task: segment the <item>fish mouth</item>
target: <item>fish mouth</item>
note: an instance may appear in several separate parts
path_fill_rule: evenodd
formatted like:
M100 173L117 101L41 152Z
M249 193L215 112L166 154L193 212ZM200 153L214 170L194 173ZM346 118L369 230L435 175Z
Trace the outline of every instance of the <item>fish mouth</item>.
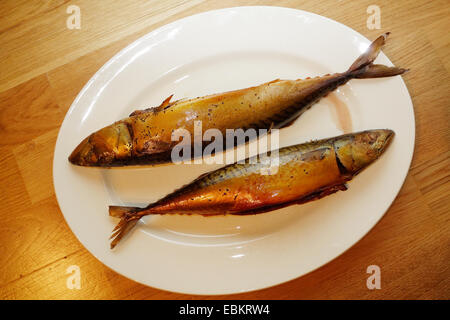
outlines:
M388 147L391 143L395 134L394 130L386 129L382 131L385 133L384 141L382 141L381 145L378 151L379 154L382 154Z
M390 142L395 135L395 132L392 130L388 130L388 134L386 139L388 142L389 144Z
M68 159L71 164L82 166L89 166L90 164L88 159L92 158L93 154L94 155L93 151L93 147L91 143L89 141L89 137L87 137L75 148L69 156Z

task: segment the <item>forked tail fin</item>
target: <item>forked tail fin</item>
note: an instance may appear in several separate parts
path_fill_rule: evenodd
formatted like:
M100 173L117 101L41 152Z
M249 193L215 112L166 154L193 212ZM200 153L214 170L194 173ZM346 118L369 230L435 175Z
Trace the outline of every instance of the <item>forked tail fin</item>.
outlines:
M358 57L350 67L347 72L351 74L356 78L371 78L388 77L402 74L409 70L400 68L374 64L373 63L385 43L387 38L390 33L388 32L379 37L374 41L371 44L368 48L362 55Z
M135 207L110 206L109 207L109 215L113 217L120 218L120 221L113 230L110 239L112 240L110 246L112 250L117 244L136 224L143 215L139 213L143 210L141 209L143 208Z

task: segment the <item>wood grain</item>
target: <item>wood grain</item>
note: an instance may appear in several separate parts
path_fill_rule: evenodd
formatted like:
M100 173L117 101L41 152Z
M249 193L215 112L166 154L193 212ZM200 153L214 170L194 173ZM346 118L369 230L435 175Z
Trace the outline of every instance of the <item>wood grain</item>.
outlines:
M255 299L423 299L450 298L450 149L449 111L450 91L450 19L450 7L447 0L437 1L376 1L381 10L381 30L368 30L366 9L373 1L341 1L329 0L307 1L233 1L204 0L188 1L177 0L149 1L0 1L0 58L2 65L0 78L0 197L0 299L190 299L194 298ZM392 39L384 51L394 64L410 67L411 72L404 78L414 104L416 123L416 141L414 157L408 176L398 196L384 217L362 240L336 259L308 275L271 288L242 294L210 297L185 295L163 291L141 285L119 275L100 263L79 243L66 224L56 202L52 182L52 157L57 134L65 114L79 91L94 73L117 52L144 34L172 21L197 13L236 5L276 5L302 9L326 16L352 28L371 39L382 32L392 31ZM373 264L380 265L382 272L382 290L368 290L366 286L366 267ZM67 6L77 4L82 11L82 27L79 31L66 29ZM67 268L71 265L79 265L81 272L82 286L80 290L66 288Z

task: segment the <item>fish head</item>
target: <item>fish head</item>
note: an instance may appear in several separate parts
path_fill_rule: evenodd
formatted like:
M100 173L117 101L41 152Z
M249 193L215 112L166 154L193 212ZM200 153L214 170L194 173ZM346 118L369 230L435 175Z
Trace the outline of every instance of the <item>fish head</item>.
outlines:
M112 165L115 161L125 159L131 155L132 145L132 140L126 123L121 122L117 122L98 131L85 138L73 151L69 157L69 161L73 164L83 166L105 166Z
M355 175L380 157L380 156L386 149L390 143L394 135L394 131L387 129L379 129L377 130L370 130L352 134L345 135L334 141L334 145L338 163L342 171L346 174Z

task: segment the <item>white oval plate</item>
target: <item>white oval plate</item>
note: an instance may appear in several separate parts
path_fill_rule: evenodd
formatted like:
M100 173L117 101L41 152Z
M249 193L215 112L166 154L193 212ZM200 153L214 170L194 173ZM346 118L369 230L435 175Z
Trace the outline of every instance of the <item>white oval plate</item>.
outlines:
M394 141L381 159L355 178L348 191L335 194L318 201L254 216L229 216L208 218L192 216L164 216L147 218L111 252L108 239L117 221L108 216L107 205L144 205L154 201L217 166L197 165L172 165L149 168L102 169L77 167L69 164L67 157L76 145L90 133L126 116L135 109L159 105L164 98L174 93L176 98L193 97L251 86L278 78L292 79L343 71L366 49L370 41L348 27L326 18L304 11L275 7L237 7L203 13L182 19L158 29L137 40L117 54L96 73L75 99L61 127L55 149L53 173L55 190L60 207L68 224L81 243L101 262L124 276L150 286L171 291L194 294L224 294L250 291L278 284L306 274L335 258L362 238L381 218L397 195L408 171L413 152L415 130L413 108L408 92L401 77L367 80L353 80L336 92L339 99L347 104L352 118L353 131L380 128L390 128L397 132ZM342 134L334 120L333 107L329 100L323 99L290 127L281 130L281 146ZM392 65L382 52L376 62Z

